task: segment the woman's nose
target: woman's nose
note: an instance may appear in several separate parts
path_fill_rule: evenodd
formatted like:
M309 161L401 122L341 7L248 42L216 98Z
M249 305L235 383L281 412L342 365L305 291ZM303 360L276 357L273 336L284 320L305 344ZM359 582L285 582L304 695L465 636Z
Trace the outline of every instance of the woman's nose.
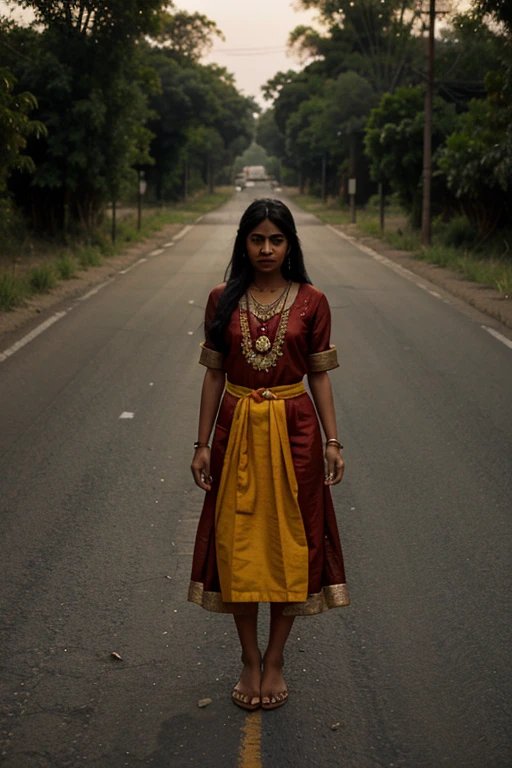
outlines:
M268 240L265 240L261 249L263 253L268 254L272 253L273 250L271 241L267 239Z

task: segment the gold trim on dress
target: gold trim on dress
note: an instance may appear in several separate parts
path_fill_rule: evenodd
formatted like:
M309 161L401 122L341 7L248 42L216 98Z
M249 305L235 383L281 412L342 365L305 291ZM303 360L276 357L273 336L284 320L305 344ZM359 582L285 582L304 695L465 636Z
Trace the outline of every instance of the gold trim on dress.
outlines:
M319 593L309 595L304 603L290 603L283 611L283 615L294 616L306 616L313 615L338 607L346 606L350 604L350 599L347 584L339 584L323 587Z
M328 350L309 355L308 360L308 372L322 372L331 370L339 367L336 345L331 345Z
M347 584L325 586L319 593L308 595L306 602L290 603L284 610L282 615L297 616L306 616L315 615L337 607L349 606L350 602ZM202 583L191 581L188 592L188 601L192 602L211 612L220 613L243 614L250 611L247 606L253 604L241 603L233 603L223 602L221 592L205 591Z
M205 342L200 342L201 349L199 363L209 368L220 370L224 370L224 355L216 350L213 350L205 346Z

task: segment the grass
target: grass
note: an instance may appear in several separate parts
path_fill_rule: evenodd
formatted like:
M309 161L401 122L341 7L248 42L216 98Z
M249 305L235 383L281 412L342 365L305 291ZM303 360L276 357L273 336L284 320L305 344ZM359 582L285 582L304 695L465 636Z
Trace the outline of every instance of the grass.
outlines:
M128 209L129 215L118 220L116 243L111 240L111 220L107 217L102 227L84 240L59 245L54 242L29 242L24 235L24 240L11 245L0 260L0 311L8 311L20 306L32 295L51 291L59 281L72 279L78 270L84 270L101 265L105 259L120 253L130 244L141 241L170 224L185 225L193 223L197 218L227 202L233 193L231 187L220 188L213 194L204 192L184 203L143 210L141 230L137 229L136 210Z
M403 212L395 206L386 207L384 232L381 232L378 209L371 205L365 210L357 210L357 230L372 237L381 239L395 249L410 252L412 257L456 271L469 280L494 288L506 297L512 296L512 260L508 256L508 245L503 234L497 235L489 241L481 242L465 217L457 217L448 222L433 221L433 245L424 249L421 244L420 232L411 228ZM291 197L298 206L316 215L325 222L332 225L348 225L350 221L350 211L335 201L324 203L316 197L305 195L296 195Z
M57 271L58 275L61 280L68 280L74 277L78 267L75 259L68 255L64 255L59 259L55 261L55 267Z
M88 244L79 248L77 253L78 261L82 269L88 269L88 267L102 266L103 261L102 254L98 247Z
M417 252L414 257L458 272L471 281L494 288L507 297L512 297L512 262L503 258L490 257L484 258L479 254L439 245L434 245Z
M30 287L34 293L47 293L55 286L58 280L58 276L55 271L53 264L45 264L41 266L33 268L29 271L28 282Z
M23 280L7 272L0 273L0 311L8 311L13 309L18 306L22 305L29 291L26 280Z

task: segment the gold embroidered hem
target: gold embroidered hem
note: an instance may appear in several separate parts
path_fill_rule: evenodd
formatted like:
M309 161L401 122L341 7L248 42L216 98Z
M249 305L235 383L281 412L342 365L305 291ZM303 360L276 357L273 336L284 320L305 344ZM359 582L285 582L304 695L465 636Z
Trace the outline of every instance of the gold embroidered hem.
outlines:
M218 370L224 370L224 354L206 347L204 342L200 343L201 349L199 361L200 364L206 367Z
M306 601L302 603L291 604L283 609L283 615L294 616L304 616L313 615L338 607L346 606L350 604L350 599L347 584L325 586L319 593L308 595Z
M325 586L320 593L309 595L305 601L290 604L283 611L283 615L302 616L315 615L334 608L350 605L350 599L347 584ZM251 611L246 604L224 602L219 592L205 591L202 583L192 581L189 586L188 595L188 601L194 603L211 612L242 615Z
M217 565L222 596L225 602L284 602L304 600L307 596L308 576L308 544L298 500L298 488L288 434L285 400L305 395L304 383L252 390L231 384L228 380L225 390L239 399L234 412L216 501L215 530Z
M331 345L330 349L309 355L308 360L308 368L309 372L325 372L339 367L336 346Z

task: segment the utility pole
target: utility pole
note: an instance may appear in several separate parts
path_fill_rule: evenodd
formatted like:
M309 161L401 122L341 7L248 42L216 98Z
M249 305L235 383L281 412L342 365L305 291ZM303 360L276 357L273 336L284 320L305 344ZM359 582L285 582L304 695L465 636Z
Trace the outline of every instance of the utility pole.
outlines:
M429 24L427 48L426 90L424 112L425 116L424 127L423 177L422 225L422 234L421 238L423 246L429 246L431 242L431 190L432 168L432 124L434 77L434 65L436 0L429 0Z

